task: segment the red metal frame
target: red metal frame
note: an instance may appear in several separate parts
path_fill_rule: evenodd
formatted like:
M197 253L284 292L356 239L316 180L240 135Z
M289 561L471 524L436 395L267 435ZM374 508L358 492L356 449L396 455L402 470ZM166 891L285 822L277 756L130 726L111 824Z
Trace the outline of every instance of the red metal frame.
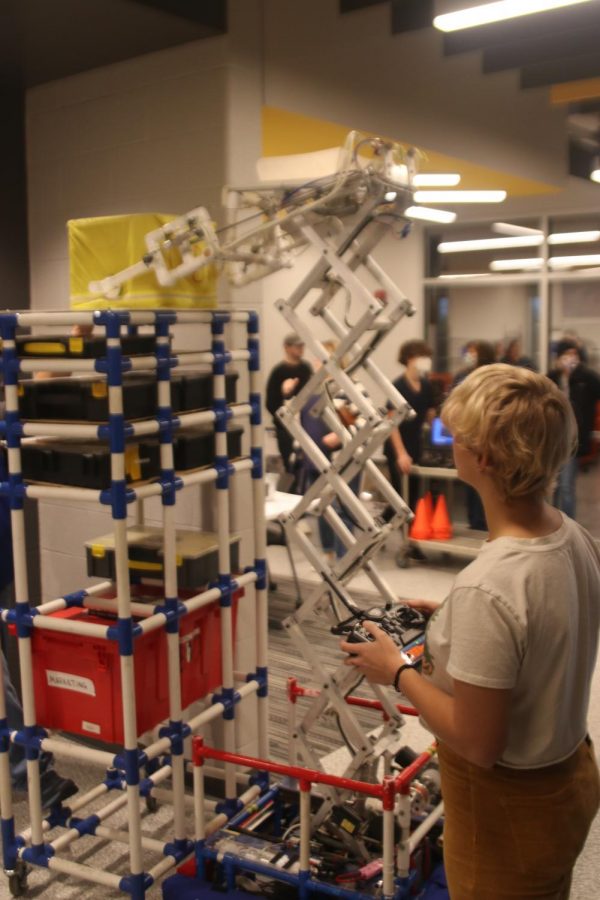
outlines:
M295 704L297 697L318 698L321 694L320 690L301 686L295 677L289 677L287 683L288 700ZM357 697L350 695L344 698L348 705L382 711L384 720L386 720L390 717L383 711L383 707L380 701L373 699ZM398 711L406 715L416 716L420 715L414 706L407 706L400 704L394 705Z

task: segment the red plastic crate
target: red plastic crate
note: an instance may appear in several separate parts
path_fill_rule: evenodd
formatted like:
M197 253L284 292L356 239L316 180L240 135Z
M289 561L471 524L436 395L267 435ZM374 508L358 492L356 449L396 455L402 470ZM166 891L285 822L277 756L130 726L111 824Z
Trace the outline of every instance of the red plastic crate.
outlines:
M97 738L108 743L123 743L123 723L120 660L117 642L72 634L34 629L32 634L36 717L41 726ZM222 684L221 620L219 602L215 602L185 616L180 621L180 664L182 703L183 708L216 690ZM143 734L169 716L166 638L166 632L162 628L136 638L134 659L136 696L137 734ZM76 607L53 614L58 617L102 624L113 624L110 618ZM132 598L157 592L157 603L161 589L132 586ZM235 640L237 601L244 594L241 589L233 596L233 627Z

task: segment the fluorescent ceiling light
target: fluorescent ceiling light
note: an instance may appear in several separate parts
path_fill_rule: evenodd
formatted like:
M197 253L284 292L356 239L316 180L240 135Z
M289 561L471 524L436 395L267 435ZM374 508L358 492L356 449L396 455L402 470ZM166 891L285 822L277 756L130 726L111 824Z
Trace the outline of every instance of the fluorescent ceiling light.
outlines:
M543 235L540 231L538 233L519 236L510 236L499 238L477 239L470 240L441 242L436 249L441 253L448 253L467 252L535 246L540 246L543 242ZM600 240L600 231L583 231L579 232L556 233L548 236L548 243L552 245L559 245L577 243L586 243Z
M590 179L596 183L600 183L600 168L595 168L590 174Z
M409 218L416 219L438 223L449 224L455 221L457 214L451 211L418 207L419 206L411 206L405 210L404 215Z
M468 279L486 277L488 273L465 273L461 274L457 273L447 273L439 275L439 279L449 280L460 279Z
M506 260L495 260L490 263L490 269L494 271L531 270L541 269L544 260L540 257L535 257L533 258Z
M497 1L437 16L433 20L433 26L445 32L451 32L543 12L589 2L592 0L495 0Z
M516 247L532 247L541 245L543 238L543 234L531 235L496 238L470 240L441 242L437 248L438 252L443 253L451 253L515 248Z
M549 260L549 264L551 268L556 269L569 268L577 266L595 266L600 265L600 255L596 254L592 255L587 255L552 257Z
M414 199L416 203L492 203L501 202L506 199L507 193L503 190L489 191L491 190L469 191L454 190L445 191L425 190L415 192Z
M415 173L412 178L412 185L415 187L454 187L460 183L461 177L459 173ZM409 179L407 166L403 164L395 164L391 166L390 173L391 179L395 182L404 186L408 184Z
M553 270L572 268L580 266L600 266L600 254L583 254L583 255L552 257L548 260L548 267ZM490 263L490 270L495 271L528 270L541 269L544 260L540 257L533 257L535 258L507 260L495 260Z
M389 191L385 193L384 198L385 201L390 202L394 201L397 197L397 192L395 191Z
M512 236L535 234L542 234L542 230L510 223L494 222L491 227L494 232L505 235Z
M594 242L600 240L600 231L596 230L597 231L588 231L561 233L551 234L548 238L548 243L552 245L578 243Z

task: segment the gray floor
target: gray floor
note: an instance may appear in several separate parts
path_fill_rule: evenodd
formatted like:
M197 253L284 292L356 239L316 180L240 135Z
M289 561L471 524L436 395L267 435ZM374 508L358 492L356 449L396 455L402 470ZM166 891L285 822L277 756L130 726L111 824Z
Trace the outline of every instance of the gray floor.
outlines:
M461 564L457 561L438 555L407 569L398 569L394 564L395 547L392 540L391 545L381 553L378 563L397 596L443 598ZM45 897L49 900L76 900L85 896L89 900L123 897L121 893L36 868L30 875L28 897ZM271 692L274 756L285 756L285 701L283 697L287 668L285 664L285 647L281 631L273 631ZM598 817L576 869L571 900L596 900L600 895L600 819ZM78 842L70 854L73 860L113 871L127 872L127 853L124 845L87 838ZM600 468L580 476L578 486L578 518L596 537L600 538ZM271 613L277 620L293 607L294 586L285 548L269 548L271 575L277 583L278 593L271 606ZM143 831L154 838L169 840L171 835L171 809L163 805L157 812L144 816ZM589 720L590 733L600 748L600 666L594 678ZM75 763L68 766L68 773L85 791L99 781L99 770ZM407 726L406 742L415 747L426 746L431 739L414 721ZM357 581L353 588L376 601L377 597L368 582ZM27 816L26 804L22 802L16 805L17 827L24 827ZM303 584L315 577L307 565L299 560L299 574ZM8 900L10 894L4 879L0 874L0 900ZM126 828L126 816L122 814L114 822L114 827ZM310 672L305 665L299 676L310 678ZM160 896L160 889L155 887L150 896ZM322 746L329 749L326 735ZM189 819L191 833L193 825L191 813Z

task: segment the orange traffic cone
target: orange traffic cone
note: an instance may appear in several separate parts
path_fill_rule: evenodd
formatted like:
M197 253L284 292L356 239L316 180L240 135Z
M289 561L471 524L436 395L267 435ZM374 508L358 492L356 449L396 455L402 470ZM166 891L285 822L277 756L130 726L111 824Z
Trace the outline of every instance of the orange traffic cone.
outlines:
M449 516L446 501L444 495L440 494L437 501L431 525L433 540L446 540L452 537L452 525Z
M431 525L433 518L434 512L434 508L432 494L429 490L424 497L425 505L427 511L428 521Z
M418 540L426 540L430 539L432 535L431 520L428 514L427 508L425 500L422 497L417 503L415 517L412 522L409 532L409 537Z

